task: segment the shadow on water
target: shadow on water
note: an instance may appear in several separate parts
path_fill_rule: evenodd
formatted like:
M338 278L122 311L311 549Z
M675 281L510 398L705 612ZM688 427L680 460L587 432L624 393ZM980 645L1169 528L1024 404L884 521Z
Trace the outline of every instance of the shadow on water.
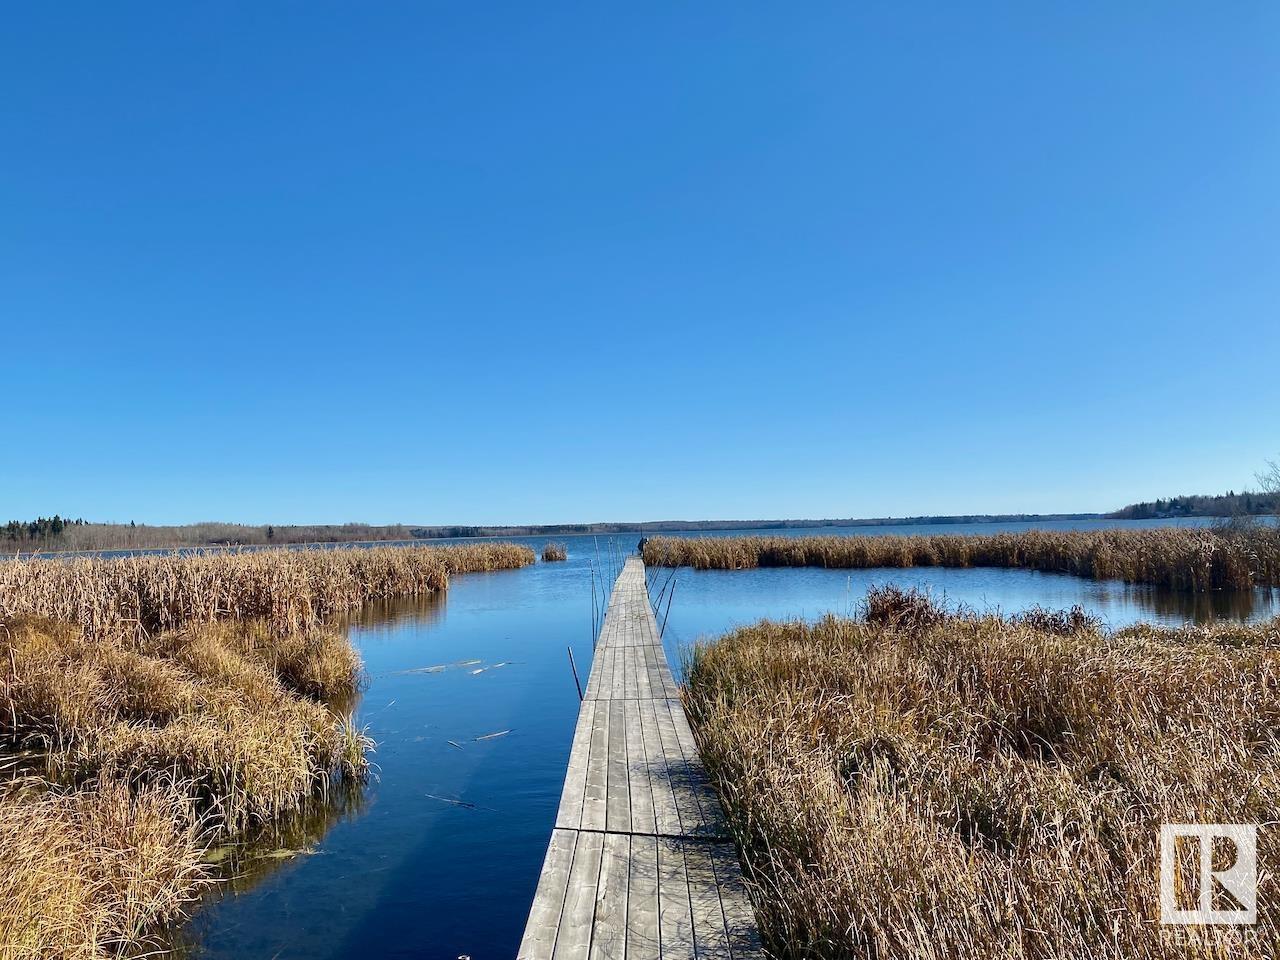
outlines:
M368 808L372 783L332 782L306 802L302 808L258 829L255 833L213 846L205 858L214 872L214 883L189 912L192 918L181 926L162 931L157 944L171 956L185 960L200 956L208 918L217 915L217 906L276 882L312 857L325 855L319 846L334 827L357 820ZM369 603L337 622L340 628L375 634L380 630L406 626L412 629L427 629L439 624L445 615L447 592L415 597L402 597ZM364 696L359 693L350 700L329 705L337 712L357 712Z
M397 624L410 624L419 628L429 628L439 623L444 618L448 595L446 590L429 595L401 597L372 601L352 612L339 622L339 627L368 629L393 626Z
M1160 621L1202 624L1223 621L1245 622L1271 618L1280 613L1280 591L1265 589L1197 593L1131 585L1125 585L1123 589L1128 602Z
M338 782L312 797L302 808L265 826L253 834L213 846L206 856L206 862L212 866L214 884L191 909L195 919L179 927L162 932L160 943L173 957L186 958L197 956L203 931L201 918L219 903L248 893L287 872L298 863L319 853L317 845L336 825L357 819L366 807L366 785Z

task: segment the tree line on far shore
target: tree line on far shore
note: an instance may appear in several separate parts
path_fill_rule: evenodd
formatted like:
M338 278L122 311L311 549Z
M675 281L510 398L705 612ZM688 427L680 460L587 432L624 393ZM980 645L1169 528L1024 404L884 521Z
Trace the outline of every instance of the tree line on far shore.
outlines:
M1280 462L1268 462L1267 469L1257 475L1260 490L1211 495L1187 495L1134 503L1107 514L1076 514L931 517L867 520L742 520L666 521L515 526L412 526L401 524L378 526L361 523L334 525L254 525L211 522L168 526L89 522L82 518L40 517L32 521L11 520L0 531L0 548L21 552L165 548L439 539L493 536L497 537L639 532L783 529L955 523L960 522L1104 518L1133 520L1280 515Z
M300 543L411 540L416 538L410 528L402 525L376 526L358 523L335 525L253 525L208 522L185 525L151 525L135 523L96 523L80 519L72 520L56 515L51 518L40 517L33 521L10 521L0 529L0 548L8 552L77 551L182 547L283 545Z
M1169 519L1183 517L1223 517L1268 515L1280 512L1280 494L1248 491L1238 493L1230 492L1222 495L1187 495L1130 504L1105 516L1116 519Z
M63 518L56 514L50 518L41 516L31 521L10 520L4 527L0 537L11 542L42 542L61 537L68 527L82 527L87 525L87 521L82 518L76 519Z

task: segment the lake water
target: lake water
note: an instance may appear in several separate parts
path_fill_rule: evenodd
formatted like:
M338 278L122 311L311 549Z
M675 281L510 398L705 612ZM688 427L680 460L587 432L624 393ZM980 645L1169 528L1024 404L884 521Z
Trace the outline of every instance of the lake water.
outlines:
M564 537L570 560L520 570L456 577L446 596L367 609L349 625L370 677L357 714L377 743L378 778L361 791L336 797L271 840L205 903L182 932L189 956L208 960L296 958L509 958L515 955L552 827L579 705L566 650L571 645L585 684L592 649L591 561L607 551L607 538ZM1081 603L1115 627L1141 619L1173 624L1219 617L1254 619L1280 614L1277 591L1198 597L1030 571L985 569L829 570L804 568L732 572L679 570L664 640L674 669L687 643L760 618L810 617L850 608L871 584L895 583L928 589L956 603L1013 611L1037 604L1057 609ZM856 533L992 532L995 528L1025 529L1028 524L856 529ZM1035 526L1142 525L1093 521ZM633 549L638 536L617 537L622 550ZM538 548L546 538L523 540Z

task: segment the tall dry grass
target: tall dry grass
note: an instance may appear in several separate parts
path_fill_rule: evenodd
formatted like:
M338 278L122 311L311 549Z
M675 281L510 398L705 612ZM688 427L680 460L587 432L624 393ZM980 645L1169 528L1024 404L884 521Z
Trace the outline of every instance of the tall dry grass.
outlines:
M567 561L567 548L565 544L554 542L549 542L543 545L541 553L541 557L544 562Z
M737 570L758 567L813 566L834 568L977 567L1022 568L1197 591L1280 585L1280 527L1261 525L1236 529L1169 527L1138 530L1042 531L981 535L955 534L910 536L649 538L642 554L648 566L689 566L699 569Z
M1038 610L1020 618L950 614L920 595L889 590L871 594L860 619L827 618L815 624L766 622L734 632L692 654L686 699L699 743L743 850L763 931L778 958L929 958L933 960L1171 960L1175 958L1263 958L1280 942L1277 879L1264 872L1257 927L1169 928L1158 924L1158 828L1161 822L1275 823L1280 805L1280 622L1173 630L1139 627L1109 634L1081 612L1057 615ZM1277 831L1262 829L1259 854L1263 867L1280 857Z
M426 594L445 589L453 574L518 568L535 562L531 548L513 544L489 543L480 545L432 547L420 546L168 554L115 558L31 559L0 562L0 617L29 614L75 623L91 634L98 635L123 629L151 633L177 629L187 624L228 619L262 618L281 632L305 629L372 600L396 596Z
M468 547L404 547L304 552L292 551L105 559L7 561L0 564L0 959L108 956L144 948L153 925L176 917L208 878L199 863L205 844L297 814L336 782L357 782L367 774L370 742L348 714L362 666L347 637L325 621L371 600L443 590L454 573L510 568L534 562L532 550L503 543ZM6 749L21 756L22 777L4 759Z
M206 825L223 834L240 832L300 806L336 772L361 777L367 766L362 750L353 750L346 732L351 722L311 696L349 696L358 678L359 660L342 634L323 632L287 639L282 657L262 642L271 635L262 625L197 625L143 640L108 636L85 640L73 626L49 621L13 620L0 633L0 742L43 754L49 776L68 785L103 776L133 786L182 781Z
M178 915L208 881L200 862L203 837L183 790L159 784L135 790L118 781L105 780L71 792L30 777L0 783L0 960L26 960L30 958L67 958L89 960L147 949L150 932Z

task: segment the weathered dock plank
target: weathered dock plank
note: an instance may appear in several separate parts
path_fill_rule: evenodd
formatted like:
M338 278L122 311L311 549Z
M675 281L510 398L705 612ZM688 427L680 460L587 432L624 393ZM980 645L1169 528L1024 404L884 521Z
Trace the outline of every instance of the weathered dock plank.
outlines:
M756 960L764 955L736 852L700 757L661 643L646 588L643 564L635 557L627 560L613 590L602 624L567 766L561 803L519 955L520 960Z
M578 834L567 885L567 893L560 917L553 960L587 960L592 937L604 834L595 832L582 832Z
M626 953L627 916L631 850L631 836L625 833L608 833L603 835L604 841L590 952L590 960L624 960Z
M662 960L695 960L695 950L692 913L683 853L683 842L679 838L658 838L659 886L659 925Z
M556 827L577 829L581 824L586 786L587 764L595 713L595 702L583 703L577 723L556 823Z
M548 960L552 957L566 894L571 862L579 833L557 829L553 830L534 901L518 956L519 960Z
M658 924L658 889L657 838L650 836L634 836L631 841L630 880L628 903L626 954L628 960L660 960L660 944Z

